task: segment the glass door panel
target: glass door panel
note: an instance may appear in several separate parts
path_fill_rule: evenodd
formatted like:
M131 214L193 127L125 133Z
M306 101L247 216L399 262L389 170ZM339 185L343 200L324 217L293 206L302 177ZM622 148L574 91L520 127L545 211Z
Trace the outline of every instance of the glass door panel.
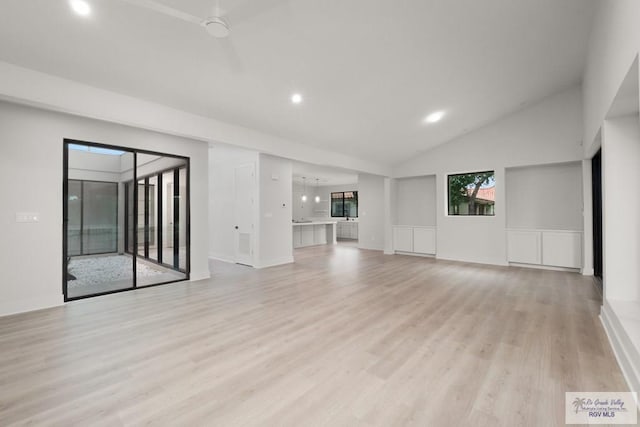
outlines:
M137 205L137 252L138 256L145 257L145 243L147 239L145 232L145 213L146 209L145 188L144 179L140 179L142 180L138 180Z
M165 172L162 174L163 194L163 199L161 203L162 209L163 227L162 240L163 264L171 267L174 263L173 245L174 231L174 211L173 204L174 200L173 196L174 192L174 173L172 169L170 172Z
M157 206L158 176L153 176L149 177L146 184L147 188L145 189L147 198L146 203L148 207L148 211L146 215L146 219L148 226L147 240L148 244L148 258L154 261L158 262L157 227L157 215L158 211Z
M82 181L78 180L68 180L68 195L67 199L68 209L67 236L67 256L77 256L82 254Z
M187 272L187 245L188 233L187 226L188 220L187 203L188 199L187 194L187 172L186 168L180 168L179 171L178 199L179 205L179 220L178 224L179 232L179 237L178 260L177 266L180 271Z
M83 241L82 248L83 255L88 255L108 253L113 253L117 252L118 240L118 182L98 182L84 181L82 184L82 237Z
M126 208L125 219L126 225L125 252L132 255L134 253L135 235L134 237L135 229L135 217L134 219L135 211L134 199L135 193L134 194L135 189L132 181L125 183L125 196L126 200L125 202Z
M187 159L139 152L94 144L65 141L65 162L64 237L65 241L64 290L66 300L182 280L189 277L189 176Z
M179 158L142 154L138 156L137 172L139 193L138 200L139 235L141 239L138 248L137 275L137 286L146 286L186 279L187 267L186 263L187 245L188 202L186 196L188 182L186 172L186 161ZM182 192L186 194L183 201L181 197ZM181 261L181 254L185 261Z
M133 153L119 150L99 149L91 145L73 144L66 143L65 146L67 162L65 189L65 231L66 235L65 248L65 297L71 299L110 292L123 289L133 288L133 261L130 255L119 252L118 248L124 248L124 225L119 218L125 218L124 197L120 198L121 183L127 177L122 165L133 164Z

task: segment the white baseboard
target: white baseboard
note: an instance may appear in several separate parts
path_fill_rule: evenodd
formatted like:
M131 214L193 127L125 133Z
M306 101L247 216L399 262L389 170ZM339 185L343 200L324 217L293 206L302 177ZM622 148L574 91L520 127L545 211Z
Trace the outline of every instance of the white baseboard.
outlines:
M640 361L640 356L624 330L619 320L605 299L601 310L600 319L621 370L628 386L630 391L636 391L640 390L640 374L639 376L640 367L638 361Z
M538 269L555 271L579 273L580 269L576 268L564 267L549 266L545 265L509 262L508 264L509 266L525 268Z
M358 249L367 250L382 251L383 253L384 249L383 247L375 246L368 246L364 245L360 246L359 244Z
M464 263L479 264L485 265L502 266L507 266L509 265L506 261L502 262L493 262L481 260L470 260L451 258L439 256L436 253L436 259L446 261L460 262Z
M208 279L210 278L210 273L207 269L207 271L193 272L190 273L190 280L191 282L196 281Z
M208 258L214 260L229 263L236 263L234 262L236 261L231 258L225 256L221 256L213 254L209 254Z
M294 260L293 256L289 256L282 258L278 259L274 259L261 262L257 265L254 267L259 269L272 267L280 265L289 264L294 262Z
M593 268L585 269L583 267L581 274L585 276L593 276L594 274L594 270Z
M396 251L393 253L400 255L405 255L418 257L431 258L436 258L436 255L434 254L425 254L412 252Z
M62 294L55 294L57 295L41 296L11 301L0 301L0 317L26 312L35 311L64 305L64 299Z

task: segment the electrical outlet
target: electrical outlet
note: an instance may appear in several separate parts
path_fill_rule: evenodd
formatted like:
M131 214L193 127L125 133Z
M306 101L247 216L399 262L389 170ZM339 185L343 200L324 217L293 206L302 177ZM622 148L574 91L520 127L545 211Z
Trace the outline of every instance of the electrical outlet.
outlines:
M18 223L35 223L39 222L40 217L39 213L28 213L20 212L15 215L17 224Z

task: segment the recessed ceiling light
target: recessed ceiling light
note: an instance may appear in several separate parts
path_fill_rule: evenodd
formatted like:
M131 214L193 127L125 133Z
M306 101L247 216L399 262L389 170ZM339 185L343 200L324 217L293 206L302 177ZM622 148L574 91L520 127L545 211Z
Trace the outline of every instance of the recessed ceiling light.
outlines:
M301 103L303 99L301 94L297 93L296 93L291 96L291 102L294 104L299 104Z
M91 8L89 4L85 1L83 0L70 0L70 5L73 11L77 14L81 16L88 16L91 12Z
M437 111L428 115L424 120L427 123L435 123L439 121L444 117L445 113L444 111Z

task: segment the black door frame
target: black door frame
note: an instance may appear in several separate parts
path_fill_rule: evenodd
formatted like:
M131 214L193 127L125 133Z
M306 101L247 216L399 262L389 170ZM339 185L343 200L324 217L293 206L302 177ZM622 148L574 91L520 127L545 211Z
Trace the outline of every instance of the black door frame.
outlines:
M191 261L190 252L191 247L190 224L190 161L189 157L133 148L65 138L63 142L63 210L62 232L63 236L62 279L63 296L65 302L139 289L137 285L137 250L138 246L137 231L138 213L137 154L146 154L180 159L185 161L186 175L186 234L185 238L186 248L186 270L179 270L185 274L185 278L144 286L145 288L190 280ZM133 194L134 205L133 210L134 231L133 236L133 251L132 255L133 263L133 274L132 287L85 295L69 298L67 282L68 266L67 258L68 238L68 205L69 155L69 145L78 145L122 151L133 154ZM128 224L126 206L128 199L125 193L125 224ZM124 232L125 252L127 252L127 228Z
M137 177L138 183L135 187L144 186L145 196L145 208L149 200L148 193L148 179L155 176L158 180L157 186L157 196L158 200L162 200L162 175L170 171L174 177L174 193L172 197L174 198L174 226L172 232L174 240L179 242L180 235L179 224L179 203L175 202L180 199L179 185L180 181L179 174L181 170L185 170L187 183L190 183L189 166L188 162L183 165L168 168L143 176ZM169 260L164 261L163 256L162 247L157 243L157 261L144 255L145 261L167 267L183 273L190 271L190 254L186 254L187 258L185 268L180 268L179 261L179 246L174 246L174 250ZM156 225L156 238L158 243L162 244L163 234L162 227ZM156 218L157 224L162 224L162 209L158 209L156 213ZM187 218L190 218L190 205L188 202L186 208ZM190 185L187 185L185 197L189 200ZM190 220L187 223L187 240L190 235ZM147 232L147 213L145 213L145 237ZM144 251L146 255L149 249L146 241ZM129 181L124 185L129 184L133 185L133 181ZM125 252L132 254L126 247ZM144 180L144 184L140 184L139 180ZM148 241L147 237L144 238Z
M107 181L93 180L89 180L69 179L66 181L76 181L80 183L82 201L80 207L80 225L81 235L84 228L84 189L85 183L116 184L117 187L117 183ZM84 240L82 237L80 240L80 252L79 256L92 255L98 255L112 253L112 251L102 252L84 253ZM118 212L119 204L117 204L116 213L116 219L115 223L117 228L119 225ZM116 195L119 190L116 189Z
M603 260L603 237L602 214L602 150L600 149L592 159L592 214L593 236L593 256L594 276L599 279L600 286L602 286Z

